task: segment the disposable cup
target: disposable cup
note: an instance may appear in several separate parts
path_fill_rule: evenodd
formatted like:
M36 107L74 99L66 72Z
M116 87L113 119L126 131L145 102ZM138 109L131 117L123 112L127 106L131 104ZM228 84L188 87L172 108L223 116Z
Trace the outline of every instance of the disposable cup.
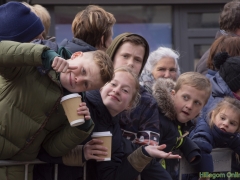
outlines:
M102 146L107 147L108 151L107 149L107 154L106 156L102 155L97 155L105 160L102 161L111 161L111 152L112 146L111 148L112 144L112 135L110 131L106 131L104 132L93 132L92 136L91 137L95 139L99 139L103 141L103 142Z
M84 117L83 115L78 115L77 113L77 109L82 101L81 99L81 95L77 94L78 93L74 93L62 97L61 102L62 105L69 122L72 127L80 125L84 123L85 122Z

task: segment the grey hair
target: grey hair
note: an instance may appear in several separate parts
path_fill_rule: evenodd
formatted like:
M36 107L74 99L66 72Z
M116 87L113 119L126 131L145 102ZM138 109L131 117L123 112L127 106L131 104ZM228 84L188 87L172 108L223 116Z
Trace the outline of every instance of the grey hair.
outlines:
M180 74L180 68L178 62L178 61L180 54L176 51L170 48L164 47L159 47L158 49L150 53L149 57L148 58L147 62L145 66L145 70L146 69L150 72L154 71L153 70L153 69L158 62L160 60L165 57L169 57L174 59L177 71L177 76L181 75Z

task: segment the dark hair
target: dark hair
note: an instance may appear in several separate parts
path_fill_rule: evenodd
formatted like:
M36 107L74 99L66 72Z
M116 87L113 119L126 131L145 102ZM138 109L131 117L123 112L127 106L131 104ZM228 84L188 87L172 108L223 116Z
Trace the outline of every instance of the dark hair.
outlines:
M240 28L240 1L238 0L234 0L225 4L223 9L220 15L219 20L220 29L222 29L226 31L233 32Z

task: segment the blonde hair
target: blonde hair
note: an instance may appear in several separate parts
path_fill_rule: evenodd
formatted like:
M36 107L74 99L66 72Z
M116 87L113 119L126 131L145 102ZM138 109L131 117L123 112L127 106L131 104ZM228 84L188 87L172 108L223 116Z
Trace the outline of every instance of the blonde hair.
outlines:
M42 6L38 4L36 4L32 6L29 4L25 2L22 2L22 4L31 9L31 11L37 15L40 19L44 27L43 38L46 39L49 32L49 30L51 23L51 18L49 13L47 9Z
M175 88L174 89L176 93L183 85L187 85L195 88L199 90L202 90L206 92L205 95L206 95L205 102L204 100L205 104L206 104L209 98L212 91L212 87L210 81L203 75L197 72L188 72L181 74L177 80Z
M108 82L113 78L114 70L112 61L107 53L104 52L100 50L95 50L97 51L90 51L93 52L93 58L95 62L98 66L100 69L100 73L101 79L104 84L107 82ZM86 53L88 53L87 51Z
M102 8L98 6L94 5L88 5L84 10L77 13L72 23L72 30L74 37L80 39L94 47L102 45L105 49L106 47L105 43L111 33L111 30L116 21L112 13L107 12ZM101 39L103 35L103 38L104 44L101 44Z
M115 69L114 72L114 73L119 72L126 72L128 73L133 77L135 85L134 92L132 98L130 102L131 106L132 109L136 107L139 101L140 97L141 97L139 93L140 87L138 79L138 77L135 73L134 74L130 68L123 66L125 67L120 67Z
M217 105L209 114L210 122L209 120L209 125L212 129L214 123L215 122L213 122L218 113L222 110L227 108L231 108L237 115L238 113L238 120L239 122L237 132L240 132L240 104L239 100L229 97L224 97Z

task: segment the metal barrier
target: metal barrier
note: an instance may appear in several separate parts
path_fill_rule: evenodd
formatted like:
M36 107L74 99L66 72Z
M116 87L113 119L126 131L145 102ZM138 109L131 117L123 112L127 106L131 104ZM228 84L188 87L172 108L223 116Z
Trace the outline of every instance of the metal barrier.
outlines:
M28 166L31 164L46 164L46 162L41 161L37 159L36 160L30 161L20 161L4 160L0 160L0 166L5 166L20 165L24 165L25 167L25 176L24 180L28 180ZM55 164L54 169L54 180L57 180L58 178L58 164Z
M28 180L28 165L33 164L48 164L45 162L41 161L37 159L36 159L32 161L20 161L4 160L0 160L0 166L7 166L20 165L24 165L25 167L25 176L24 180ZM58 164L55 164L54 167L54 180L58 180ZM83 171L84 172L83 176L83 180L86 180L86 162L83 167L84 168ZM141 176L139 175L137 178L137 180L141 180Z
M214 148L211 153L213 159L214 171L212 172L230 172L231 170L232 152L232 150L227 148ZM185 174L198 173L188 162L184 157L183 155L182 158L180 160L180 167L179 176L179 180L182 180L182 175ZM228 179L230 179L229 177Z

